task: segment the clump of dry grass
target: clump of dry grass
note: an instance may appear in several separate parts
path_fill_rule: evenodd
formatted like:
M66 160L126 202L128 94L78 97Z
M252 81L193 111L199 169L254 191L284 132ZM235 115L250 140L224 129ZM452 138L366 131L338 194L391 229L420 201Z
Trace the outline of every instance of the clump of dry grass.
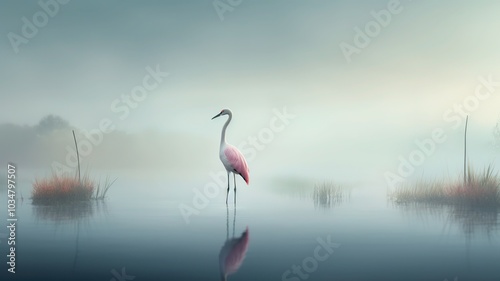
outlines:
M468 164L465 180L461 177L452 182L437 181L429 182L420 181L415 184L402 186L396 189L392 196L396 202L403 203L428 203L451 204L455 204L477 206L500 206L500 178L497 172L495 173L492 165L487 166L482 172L474 170L472 166Z
M79 181L76 176L66 175L58 175L54 173L51 178L36 180L33 184L32 196L33 204L49 205L56 204L62 204L77 201L86 201L92 199L104 199L109 189L116 179L112 180L107 176L103 184L90 179L88 175L84 175Z
M54 173L51 178L41 179L37 179L33 184L32 199L34 204L46 204L65 203L73 201L82 201L91 199L95 188L95 184L88 176L84 176L80 181L76 176L64 175L58 175Z

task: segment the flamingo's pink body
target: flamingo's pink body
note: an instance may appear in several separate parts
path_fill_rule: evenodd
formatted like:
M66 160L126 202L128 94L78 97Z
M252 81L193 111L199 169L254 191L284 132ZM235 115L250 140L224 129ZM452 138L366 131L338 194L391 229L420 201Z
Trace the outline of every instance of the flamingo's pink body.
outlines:
M247 184L249 184L249 172L247 163L242 153L235 147L229 144L225 144L221 152L220 157L226 169L227 170L240 175L244 179Z
M232 118L232 112L228 109L223 109L220 113L212 118L213 119L223 115L227 115L229 116L226 122L223 127L221 135L220 149L219 156L228 174L228 187L226 197L226 205L229 191L229 174L233 172L234 178L234 190L235 194L234 201L236 204L236 182L235 175L238 174L244 179L247 184L249 184L249 171L247 163L242 153L235 147L229 144L225 140L225 135L227 127L230 122Z

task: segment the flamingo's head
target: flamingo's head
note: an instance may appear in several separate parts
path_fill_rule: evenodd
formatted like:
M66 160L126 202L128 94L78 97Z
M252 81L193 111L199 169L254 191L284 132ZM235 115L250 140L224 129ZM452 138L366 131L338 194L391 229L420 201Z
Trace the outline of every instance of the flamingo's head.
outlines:
M222 109L224 110L220 110L222 111L211 119L214 119L221 116L226 115L232 115L232 114L231 110L227 109Z

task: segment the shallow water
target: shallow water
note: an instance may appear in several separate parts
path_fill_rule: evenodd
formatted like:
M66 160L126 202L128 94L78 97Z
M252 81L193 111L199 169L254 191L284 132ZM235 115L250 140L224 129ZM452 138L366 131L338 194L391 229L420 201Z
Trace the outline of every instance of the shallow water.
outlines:
M367 184L353 187L342 200L329 203L315 200L309 187L293 192L287 191L287 186L279 186L271 179L253 183L250 188L239 184L236 207L231 192L227 209L223 191L208 201L196 214L189 216L189 223L184 219L179 208L180 204L193 207L193 187L203 191L203 185L172 181L165 178L144 179L120 177L112 187L106 200L70 206L33 206L27 197L31 188L29 179L19 183L25 198L17 204L18 220L17 230L16 274L7 273L6 260L7 244L2 240L0 261L4 266L1 275L11 280L125 280L221 280L221 268L232 268L235 272L227 276L228 280L491 280L500 280L500 223L498 210L470 210L439 206L394 205L387 200L384 189ZM232 263L221 266L220 256L227 257L231 243L238 246L232 250L232 260L222 258L222 263ZM232 240L240 238L248 227L248 241ZM6 233L5 228L0 233Z

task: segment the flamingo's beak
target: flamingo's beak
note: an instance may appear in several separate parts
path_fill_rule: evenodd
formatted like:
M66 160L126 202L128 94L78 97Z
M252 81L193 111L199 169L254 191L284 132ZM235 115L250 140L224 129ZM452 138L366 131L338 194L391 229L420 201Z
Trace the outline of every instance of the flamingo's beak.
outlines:
M218 114L212 118L212 120L220 116L221 116L222 112Z

